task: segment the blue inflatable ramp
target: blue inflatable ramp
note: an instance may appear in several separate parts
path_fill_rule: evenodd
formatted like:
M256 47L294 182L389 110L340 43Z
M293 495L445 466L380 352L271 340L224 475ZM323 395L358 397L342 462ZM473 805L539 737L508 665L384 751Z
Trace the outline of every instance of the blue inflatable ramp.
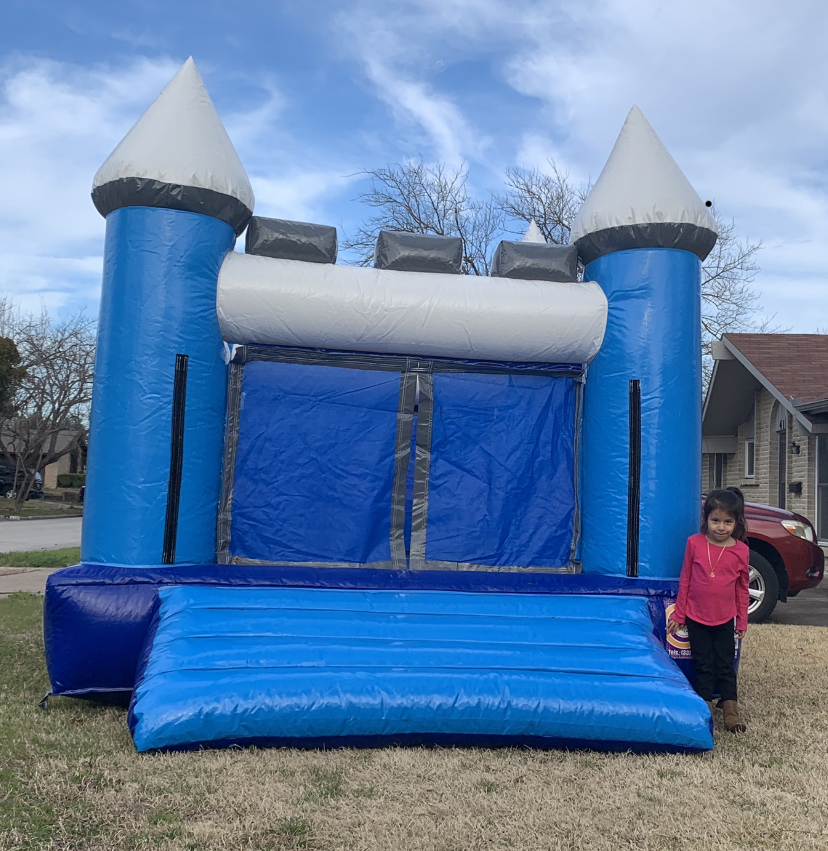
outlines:
M162 586L154 622L148 637L130 709L130 728L138 751L252 744L309 747L366 746L394 743L565 746L642 750L697 751L713 748L710 712L656 639L646 597L371 590Z

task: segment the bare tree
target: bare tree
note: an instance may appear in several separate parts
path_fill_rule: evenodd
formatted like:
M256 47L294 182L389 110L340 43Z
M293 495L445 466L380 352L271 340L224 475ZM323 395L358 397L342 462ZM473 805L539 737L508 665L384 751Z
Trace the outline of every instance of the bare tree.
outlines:
M719 339L723 333L757 331L755 316L759 309L758 296L750 287L760 269L755 258L761 247L761 242L753 243L747 240L740 240L735 233L735 222L725 220L714 206L712 210L718 226L719 235L715 246L703 264L702 297L702 323L703 351L708 355L712 341Z
M518 234L534 219L547 242L558 244L569 243L572 223L590 188L590 184L576 185L565 170L549 159L547 170L511 168L504 173L505 191L491 194L482 203L468 196L466 165L451 171L440 164L427 165L422 158L360 173L372 178L370 189L357 197L378 212L367 220L343 246L359 252L359 264L366 265L372 261L377 234L381 229L463 236L464 243L464 271L468 274L488 274L496 241L507 233ZM712 367L710 345L725 332L770 331L768 322L755 319L760 309L757 294L751 286L759 270L756 260L762 243L738 238L733 220L727 221L712 207L720 233L716 245L702 266L702 341L704 382L706 387Z
M370 189L358 196L359 201L379 211L366 220L343 244L343 248L357 251L359 265L368 265L373 262L375 246L379 230L388 230L461 237L463 241L463 273L474 275L487 275L490 271L491 254L495 246L495 238L503 229L504 216L498 204L491 198L481 202L471 199L467 187L468 172L465 165L451 170L441 164L429 165L421 158L376 169L365 169L359 173L370 178Z
M508 219L528 224L534 220L547 242L561 245L569 243L572 223L591 186L576 186L571 182L568 171L562 170L550 159L548 173L542 172L536 168L529 170L514 168L507 169L505 174L506 192L495 196L495 201Z
M0 333L13 340L20 354L20 367L25 371L14 392L12 408L0 426L0 456L18 471L18 484L15 490L16 508L20 508L30 492L36 473L66 454L76 450L86 443L95 349L94 320L87 317L82 310L65 319L52 319L44 309L39 315L20 314L7 298L0 298Z
M719 236L714 248L702 265L702 344L704 383L706 388L712 369L710 354L712 342L728 332L764 331L770 330L768 321L757 321L756 316L761 309L758 294L750 287L759 271L756 259L762 243L740 239L736 234L734 220L725 220L714 206L711 211L717 223ZM589 185L577 186L570 181L569 174L550 160L549 171L511 169L506 172L507 193L497 197L501 208L510 219L528 223L534 218L547 241L562 244L569 242L572 223L589 190Z

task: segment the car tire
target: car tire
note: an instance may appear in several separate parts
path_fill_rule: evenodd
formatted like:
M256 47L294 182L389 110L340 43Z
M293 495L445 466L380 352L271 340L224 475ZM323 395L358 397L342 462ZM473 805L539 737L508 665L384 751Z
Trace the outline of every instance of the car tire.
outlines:
M15 499L16 497L16 493L17 492L12 489L7 489L4 495L6 499Z
M779 595L779 580L775 570L769 561L758 552L751 550L749 559L750 569L750 591L749 614L748 619L750 623L761 623L767 619L775 609Z

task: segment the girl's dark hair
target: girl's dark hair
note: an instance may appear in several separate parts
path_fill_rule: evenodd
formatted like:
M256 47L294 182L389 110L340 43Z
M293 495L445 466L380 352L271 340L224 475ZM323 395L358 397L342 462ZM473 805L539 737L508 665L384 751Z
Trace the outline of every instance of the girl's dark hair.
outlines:
M732 535L735 539L743 542L747 542L747 526L744 511L744 497L740 489L735 487L729 487L725 489L712 490L706 497L703 512L703 520L701 531L704 535L707 531L707 524L710 514L717 509L725 512L735 519L735 527Z

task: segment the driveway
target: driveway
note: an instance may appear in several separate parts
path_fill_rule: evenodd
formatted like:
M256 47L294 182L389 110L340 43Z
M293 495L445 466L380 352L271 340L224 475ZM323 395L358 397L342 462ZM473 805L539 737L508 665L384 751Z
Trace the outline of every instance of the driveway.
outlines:
M766 623L811 626L828 626L828 580L824 580L815 588L801 591L796 597L791 597L787 603L779 603Z
M0 552L43 550L49 550L80 546L82 517L68 517L53 519L12 521L6 520L0 521Z

